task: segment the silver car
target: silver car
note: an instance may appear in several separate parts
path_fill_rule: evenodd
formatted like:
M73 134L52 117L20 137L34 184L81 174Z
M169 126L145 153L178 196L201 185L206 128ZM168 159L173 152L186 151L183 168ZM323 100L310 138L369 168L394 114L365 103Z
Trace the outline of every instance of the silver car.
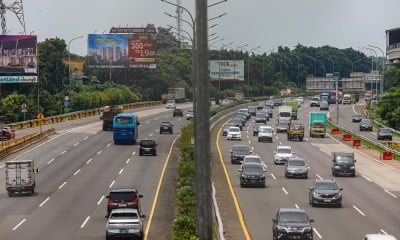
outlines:
M285 169L285 176L286 178L295 177L299 177L307 179L308 177L308 172L309 166L305 163L304 159L300 158L289 158Z
M143 220L142 218L146 215L141 215L137 209L124 208L116 209L112 210L108 218L106 225L106 240L108 240L117 237L131 238L135 238L142 239L144 235L143 230Z

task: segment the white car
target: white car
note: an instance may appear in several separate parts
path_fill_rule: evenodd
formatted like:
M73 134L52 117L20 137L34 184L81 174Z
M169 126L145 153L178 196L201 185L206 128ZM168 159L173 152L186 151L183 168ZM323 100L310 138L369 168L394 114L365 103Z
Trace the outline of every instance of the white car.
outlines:
M239 127L229 127L227 134L227 140L241 140L241 132Z
M274 163L277 164L286 164L289 158L291 158L295 156L294 153L295 153L290 146L277 146L275 151L274 152Z
M258 142L266 141L273 142L273 128L271 126L267 125L263 126L260 126L258 132Z
M187 110L186 115L186 119L189 120L194 118L194 114L193 110Z
M170 109L175 109L176 107L175 101L173 100L168 100L166 103L166 108L168 109L172 108Z
M251 162L252 163L258 163L262 165L265 172L267 171L267 167L265 163L259 155L255 155L255 154L253 155L246 155L241 162L243 167L243 164Z

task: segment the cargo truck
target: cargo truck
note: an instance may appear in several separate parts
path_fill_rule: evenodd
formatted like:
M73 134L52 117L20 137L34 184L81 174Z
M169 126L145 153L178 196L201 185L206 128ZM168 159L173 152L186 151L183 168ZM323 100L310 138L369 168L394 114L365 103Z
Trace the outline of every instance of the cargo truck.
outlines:
M20 194L25 193L31 195L35 193L35 173L38 171L34 169L34 160L18 160L16 161L6 161L5 164L6 191L10 197L18 193Z
M291 118L293 120L297 120L298 118L298 109L299 105L297 101L286 101L285 104L286 106L290 106L292 107L292 111Z
M111 131L113 127L113 122L114 116L118 114L123 112L123 107L118 105L115 105L111 106L107 106L103 107L102 113L103 125L103 131Z
M310 113L309 124L309 131L310 137L320 137L324 138L326 133L326 129L327 117L326 113L320 112L312 112Z
M186 99L185 90L185 88L169 88L168 91L168 95L170 99L171 100L175 100L175 103L184 103Z

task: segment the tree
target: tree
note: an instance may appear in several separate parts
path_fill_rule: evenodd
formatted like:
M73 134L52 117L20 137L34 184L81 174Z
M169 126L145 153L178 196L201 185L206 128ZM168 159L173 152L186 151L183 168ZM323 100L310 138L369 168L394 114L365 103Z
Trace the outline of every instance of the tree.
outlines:
M400 87L400 69L398 68L393 67L385 70L384 75L384 86L385 90L391 89L395 87Z
M387 125L393 128L398 129L400 128L400 87L393 87L389 93L385 94L377 104L377 108L375 111L376 116L381 119L382 122Z

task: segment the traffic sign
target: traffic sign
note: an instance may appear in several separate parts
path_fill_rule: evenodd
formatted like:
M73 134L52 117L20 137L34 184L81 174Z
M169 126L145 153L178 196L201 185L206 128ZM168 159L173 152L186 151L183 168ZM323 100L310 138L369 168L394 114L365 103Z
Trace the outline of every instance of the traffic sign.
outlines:
M37 115L37 119L41 120L45 118L44 114L42 113L38 113Z
M22 110L27 109L27 104L23 103L22 102L21 107Z

